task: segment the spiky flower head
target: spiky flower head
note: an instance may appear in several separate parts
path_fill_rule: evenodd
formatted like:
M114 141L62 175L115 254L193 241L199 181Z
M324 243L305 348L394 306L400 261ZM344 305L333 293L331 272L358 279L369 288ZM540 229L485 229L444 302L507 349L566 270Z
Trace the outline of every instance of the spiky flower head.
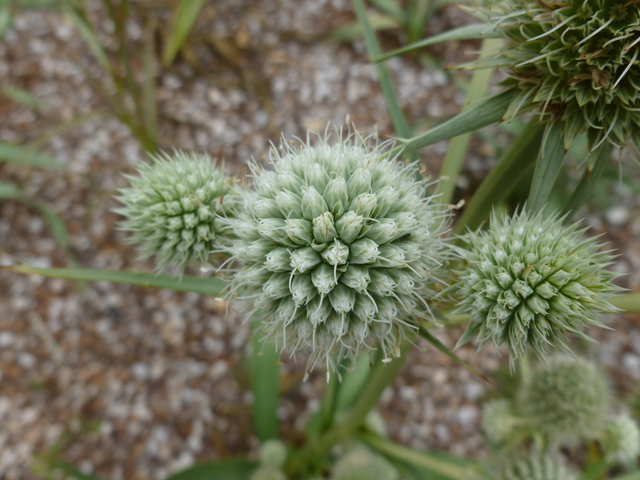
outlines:
M640 430L637 423L628 415L623 414L615 417L607 421L603 434L600 439L600 442L606 458L609 462L627 464L637 461L640 451Z
M529 421L535 430L545 435L550 442L569 444L574 444L582 440L596 438L602 433L610 402L610 389L608 383L600 369L594 364L583 359L578 359L563 355L552 358L547 368L539 368L532 376L529 382L524 384L518 393L518 413Z
M502 86L513 90L514 96L504 118L510 118L522 111L533 109L548 121L560 121L564 123L565 145L569 146L580 132L589 131L593 149L606 140L621 148L630 137L640 147L640 29L640 2L620 0L481 0L471 12L491 25L488 30L494 29L508 41L505 47L496 54L469 64L472 68L499 67L508 75Z
M206 262L211 251L218 245L224 225L220 219L226 208L224 198L230 188L230 183L222 170L218 168L209 156L176 151L171 155L165 153L151 156L152 164L140 163L137 176L126 176L130 182L130 187L121 190L118 199L124 206L115 210L126 218L119 225L124 230L131 232L130 243L137 244L142 258L154 256L159 270L171 264L181 273L191 261L200 265Z
M325 358L329 369L333 368L333 359L354 358L362 346L380 344L386 357L399 354L399 343L415 326L415 316L429 317L427 300L434 298L438 272L449 256L441 238L447 227L446 208L427 194L428 181L416 179L417 167L400 163L388 151L388 143L378 144L353 132L345 136L340 131L337 141L331 144L327 135L314 146L309 142L293 145L283 141L280 148L272 148L270 155L273 171L254 165L254 189L241 190L241 208L230 224L240 239L231 246L230 253L242 266L234 277L232 291L238 291L240 299L250 300L264 315L263 327L268 338L275 339L277 347L310 348L309 367Z
M397 480L398 474L394 467L383 458L363 448L359 448L351 451L338 461L333 470L332 480Z
M567 467L561 459L554 456L548 455L532 454L524 458L519 458L515 460L511 457L503 464L497 468L497 473L493 480L577 480L577 474Z
M494 442L499 443L504 441L514 431L517 426L518 421L513 412L511 402L505 399L498 399L487 402L483 407L482 424L483 429L489 439Z
M285 462L287 454L287 447L279 440L272 439L267 441L260 446L260 465L265 466L279 468L283 466Z
M578 223L565 228L559 216L545 217L541 212L533 216L523 210L511 217L503 216L501 220L493 214L489 230L468 234L465 238L469 246L467 257L468 265L461 275L459 287L462 298L459 311L470 315L470 322L458 345L462 345L474 337L482 345L492 341L496 346L506 343L509 349L511 366L531 348L542 359L550 347L568 351L567 333L587 339L583 331L587 325L602 325L597 318L598 313L618 311L606 299L619 289L611 282L617 275L603 268L611 263L613 257L607 252L598 252L600 245L591 238L583 238L584 230L578 230Z

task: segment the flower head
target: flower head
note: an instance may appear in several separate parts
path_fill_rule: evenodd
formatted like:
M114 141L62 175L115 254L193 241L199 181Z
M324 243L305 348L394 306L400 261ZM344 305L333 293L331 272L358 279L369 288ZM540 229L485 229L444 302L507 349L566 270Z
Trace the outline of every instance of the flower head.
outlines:
M183 153L176 151L172 156L165 153L152 157L153 164L142 163L138 168L138 176L128 176L131 186L121 190L118 199L124 206L115 211L126 217L119 226L124 230L131 232L130 243L138 244L141 257L155 256L158 269L162 269L172 263L181 273L190 261L201 264L206 262L212 249L218 244L224 226L219 217L225 212L224 197L229 191L229 184L223 171L217 168L209 156Z
M504 118L511 118L521 111L534 109L546 119L565 122L565 145L569 146L579 133L587 130L591 135L593 149L606 140L619 147L624 146L630 137L640 146L640 31L638 25L640 18L640 3L632 1L589 0L482 0L470 12L483 20L508 40L507 45L496 54L471 63L470 68L499 67L509 76L502 85L515 91L515 96Z
M327 136L312 147L309 141L295 146L283 141L281 147L271 149L272 171L254 165L254 189L241 191L241 209L230 223L240 238L230 247L230 253L242 266L233 279L232 291L238 291L240 299L250 300L264 313L264 332L281 347L311 348L310 366L325 358L329 369L333 366L332 353L336 353L338 361L345 357L354 358L362 346L374 347L379 342L386 356L400 350L396 347L415 325L414 316L429 316L427 303L435 294L433 288L441 267L449 255L441 238L447 227L446 209L427 194L427 180L416 180L417 166L402 164L388 154L387 144L375 144L355 133L343 137L341 132L336 143L329 143Z
M482 417L482 427L488 438L492 441L498 443L502 442L510 436L517 426L518 421L514 415L511 403L505 399L497 399L491 401L484 405Z
M535 372L529 382L523 385L518 393L518 404L517 409L522 418L526 418L535 429L546 436L550 442L573 444L581 440L597 438L601 434L610 404L610 388L601 370L594 364L582 359L576 359L566 356L553 357L548 368L541 368Z
M478 233L471 233L465 238L471 249L467 255L468 265L461 275L459 290L463 298L459 310L470 315L470 324L459 342L459 346L476 337L481 346L490 341L497 346L506 343L509 349L511 365L531 348L542 359L550 346L568 351L566 339L568 333L587 339L583 331L587 325L602 325L596 317L598 313L617 311L606 299L619 289L610 282L617 274L602 269L611 263L613 257L609 253L597 251L600 245L592 239L583 239L584 230L578 230L578 224L562 227L562 219L556 216L547 218L540 213L532 217L524 210L510 218L505 215L501 220L494 215L488 230Z
M272 439L267 441L260 446L260 464L265 467L280 468L284 465L287 454L287 448L281 441Z
M338 461L333 470L333 480L397 480L398 474L394 467L383 458L363 448L359 448L351 451Z
M503 464L497 468L496 480L577 480L578 476L573 471L569 469L561 459L550 455L531 454L528 457L515 459L511 457Z
M628 415L619 415L609 420L608 420L600 440L606 458L609 462L626 464L635 462L640 454L640 430L637 423Z

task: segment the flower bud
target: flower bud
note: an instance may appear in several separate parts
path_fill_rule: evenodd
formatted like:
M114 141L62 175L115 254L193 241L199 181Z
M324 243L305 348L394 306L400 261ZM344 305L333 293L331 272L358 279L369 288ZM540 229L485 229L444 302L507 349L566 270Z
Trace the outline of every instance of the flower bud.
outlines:
M325 199L329 209L334 216L339 217L344 213L348 206L349 200L347 190L347 184L343 177L338 176L330 181L327 185L324 194L324 199Z
M302 190L303 195L302 197L301 204L302 216L308 220L312 220L328 210L327 204L323 198L313 186L308 187L303 187Z
M319 294L325 295L329 293L334 287L337 283L336 277L334 274L334 270L328 264L323 263L319 267L312 271L311 275L312 281L318 290Z
M328 246L321 254L322 258L327 264L335 266L345 264L349 259L349 255L350 251L349 247L344 244L339 240L335 239L333 243Z
M289 191L285 190L277 193L274 200L280 212L288 212L286 213L292 212L294 217L299 217L301 213L301 198L297 195Z
M349 210L352 210L366 218L371 216L377 205L377 200L375 194L364 193L359 195L351 201L349 206Z
M343 242L348 245L355 240L360 233L364 222L364 217L353 211L349 211L339 218L336 224L337 233Z
M272 250L266 255L266 259L264 264L267 269L272 272L280 272L291 271L290 260L290 254L288 249L284 247L279 247Z
M321 243L327 243L332 241L336 237L337 233L334 224L334 217L330 212L326 212L321 215L313 219L313 236L316 242Z
M287 219L285 229L286 234L295 244L305 246L310 244L312 240L311 229L311 222L303 219Z
M367 233L367 237L379 244L383 244L399 236L399 232L398 227L395 221L390 219L385 219L384 221L372 224L370 229Z
M292 252L291 257L290 265L296 272L303 273L310 271L314 267L319 264L321 260L318 254L310 247L296 249Z
M378 246L376 242L368 238L363 238L352 243L349 248L350 250L350 263L355 264L367 264L375 262L379 255Z

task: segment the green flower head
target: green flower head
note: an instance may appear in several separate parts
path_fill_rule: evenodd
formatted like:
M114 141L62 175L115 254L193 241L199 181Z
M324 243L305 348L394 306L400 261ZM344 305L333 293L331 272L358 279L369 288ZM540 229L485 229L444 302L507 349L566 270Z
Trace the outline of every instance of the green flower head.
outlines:
M192 154L176 151L171 155L165 153L152 157L152 164L143 163L139 166L137 176L127 176L131 186L121 190L118 199L124 206L114 211L126 217L119 225L124 230L131 232L130 243L137 244L142 258L155 256L158 270L173 264L181 273L191 261L201 265L206 262L211 251L218 247L224 225L220 216L225 214L226 206L223 201L230 188L228 179L222 170L217 168L209 156Z
M471 13L485 21L508 41L506 46L495 54L467 65L472 68L500 67L508 77L501 85L514 91L514 97L504 118L511 118L520 112L532 109L550 121L563 121L565 129L565 145L569 146L580 132L589 131L593 150L606 140L622 148L630 137L640 147L640 29L640 2L624 0L480 0L479 5L470 9Z
M529 382L522 386L517 397L517 409L520 416L527 419L535 430L545 435L550 442L569 444L575 444L582 440L599 438L604 426L610 404L610 388L601 370L594 364L582 359L576 359L566 356L553 357L547 368L539 368L532 376Z
M511 403L505 399L497 399L488 402L484 405L482 419L482 426L485 433L490 440L497 443L503 442L506 439L514 432L518 424L518 420L514 415Z
M351 451L337 462L333 470L332 480L397 480L398 474L394 467L390 464L382 457L378 456L363 448L359 448Z
M569 469L561 459L548 455L543 456L536 454L532 454L525 458L520 458L515 460L511 457L503 464L498 467L494 480L577 480L578 476L573 471Z
M607 421L603 434L600 440L606 458L609 462L627 464L636 462L640 453L640 430L637 423L628 415L619 415Z
M427 180L416 180L417 166L400 163L388 153L388 144L378 144L355 133L339 134L337 141L331 144L326 135L314 146L309 142L293 145L285 141L271 152L272 171L253 164L254 189L241 190L239 213L229 223L239 238L228 250L241 267L234 277L231 292L239 292L239 298L251 301L264 315L263 327L267 337L274 339L278 348L311 349L309 367L325 359L328 369L333 369L334 358L355 358L361 347L374 348L379 343L386 357L398 354L400 341L415 329L416 316L430 317L427 301L435 296L434 288L443 265L450 256L441 237L447 229L447 209L427 194Z
M568 351L567 333L588 339L583 331L586 326L593 325L601 326L596 314L617 311L606 299L620 289L610 282L618 275L603 268L611 263L613 257L607 252L598 252L600 245L593 240L583 238L584 230L578 230L578 223L568 227L562 225L562 219L556 216L546 217L539 213L533 216L523 210L512 217L500 218L493 214L489 230L468 234L465 238L469 245L467 268L460 274L459 291L463 299L458 310L471 316L469 325L459 342L459 346L474 338L482 345L492 341L496 346L506 343L509 349L511 365L524 356L530 347L542 359L551 347Z

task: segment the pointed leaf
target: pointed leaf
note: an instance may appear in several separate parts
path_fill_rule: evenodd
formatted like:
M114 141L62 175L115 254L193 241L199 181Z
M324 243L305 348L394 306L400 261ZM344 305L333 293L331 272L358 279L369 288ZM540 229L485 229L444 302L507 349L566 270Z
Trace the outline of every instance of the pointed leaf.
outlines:
M171 30L168 35L163 52L162 58L164 65L170 65L179 51L185 43L202 7L204 6L205 0L179 0L173 12Z
M15 163L20 165L24 165L54 169L58 169L62 168L61 162L56 158L21 146L9 144L4 142L0 142L0 160Z
M272 342L264 342L264 337L261 330L261 320L255 320L253 326L252 349L251 357L253 398L253 417L255 431L261 443L278 437L279 376L280 374L279 355Z
M187 469L170 476L165 480L249 480L253 471L256 467L255 463L250 462L244 459L237 459L235 460L227 460L208 462L195 465Z
M328 41L337 42L350 42L362 36L364 31L361 23L357 20L329 34L326 38ZM375 31L380 31L400 28L401 24L395 19L387 15L380 14L375 12L372 12L367 14L368 19L372 29Z
M530 211L537 212L543 209L547 202L552 189L563 162L566 152L564 142L564 132L565 126L563 122L557 121L548 125L546 130L541 149L538 156L528 200L528 207Z
M135 286L162 288L185 292L190 292L213 296L218 296L224 293L226 281L216 278L204 278L185 275L181 277L175 276L136 272L83 269L43 268L35 267L24 264L0 267L0 269L23 274L33 274L53 278L86 281L105 281L118 284L127 284Z
M389 58L432 45L448 41L487 38L501 38L500 34L494 31L490 30L490 26L486 24L473 24L453 29L419 41L398 49L394 50L383 55L377 56L372 59L373 62L379 62Z

